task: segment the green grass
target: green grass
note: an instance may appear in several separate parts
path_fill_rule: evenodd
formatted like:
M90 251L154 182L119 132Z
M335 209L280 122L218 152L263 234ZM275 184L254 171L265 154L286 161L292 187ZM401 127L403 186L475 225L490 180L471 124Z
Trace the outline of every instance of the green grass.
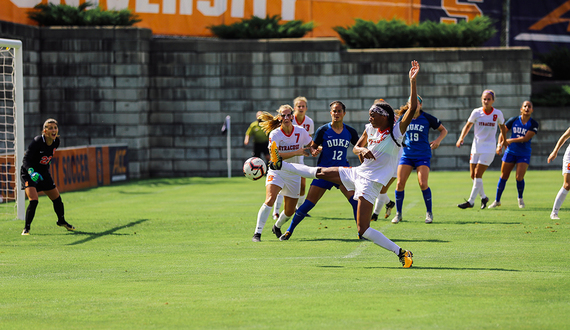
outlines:
M507 184L500 208L492 210L469 209L461 210L455 206L470 194L471 184L468 173L464 172L431 172L430 183L434 198L434 224L424 225L425 208L414 175L408 182L404 207L404 222L394 225L385 219L371 224L399 245L414 252L414 268L403 269L396 256L368 241L358 241L349 205L339 191L329 191L295 232L290 241L280 242L271 233L272 220L268 221L260 244L251 242L258 210L264 199L264 182L250 182L244 178L195 178L147 180L63 194L68 221L77 227L76 233L68 232L55 225L56 218L49 199L41 197L30 236L21 236L23 221L0 220L0 329L139 329L143 328L238 329L558 329L567 328L570 314L570 267L568 253L570 215L567 201L560 213L561 221L549 220L552 203L562 183L560 171L531 171L526 175L525 209L517 209L514 174ZM484 178L486 192L493 200L499 173L489 170Z

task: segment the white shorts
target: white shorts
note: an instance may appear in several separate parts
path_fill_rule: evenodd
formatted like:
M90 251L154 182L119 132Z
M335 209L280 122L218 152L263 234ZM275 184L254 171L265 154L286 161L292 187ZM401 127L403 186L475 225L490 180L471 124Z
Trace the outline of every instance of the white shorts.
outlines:
M563 160L562 175L570 173L570 144L569 147L566 149Z
M470 155L470 164L480 164L488 166L491 164L494 159L495 155L495 153L476 153Z
M279 193L284 196L297 199L300 197L301 177L297 175L291 174L287 174L283 171L276 171L270 170L267 175L266 180L266 186L272 184L278 186L283 189Z
M347 190L356 192L355 193L353 198L357 201L359 197L363 197L372 204L374 204L383 186L383 184L373 181L371 181L358 175L354 167L339 167L339 175L343 184Z

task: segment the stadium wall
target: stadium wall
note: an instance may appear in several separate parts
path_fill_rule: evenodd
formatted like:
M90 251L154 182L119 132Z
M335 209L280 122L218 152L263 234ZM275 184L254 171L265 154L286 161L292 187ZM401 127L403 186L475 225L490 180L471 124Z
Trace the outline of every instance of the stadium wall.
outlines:
M243 146L244 133L258 110L271 111L301 95L308 97L308 113L319 126L329 121L328 104L337 98L347 105L346 123L361 132L367 120L367 109L375 98L383 98L395 106L403 105L409 92L407 73L412 58L421 62L422 69L417 89L424 99L424 108L442 120L449 133L438 150L434 151L432 170L467 170L472 131L468 136L464 147L458 150L454 145L461 129L473 108L480 106L480 94L486 88L494 89L497 95L495 106L503 111L506 117L517 115L522 101L530 98L532 52L526 47L495 48L394 49L345 50L336 38L278 40L221 40L206 38L155 38L149 29L104 27L100 28L58 27L43 28L0 22L0 37L24 40L26 142L38 134L45 117L58 118L64 146L119 143L129 145L129 178L188 176L227 176L226 137L220 133L226 115L231 115L232 175L241 175L241 165L250 154L251 146ZM534 116L542 122L541 130L533 141L535 155L530 169L559 168L559 164L546 165L543 161L558 137L568 126L570 115L563 111L548 111L538 108ZM501 166L498 156L491 167L497 169Z

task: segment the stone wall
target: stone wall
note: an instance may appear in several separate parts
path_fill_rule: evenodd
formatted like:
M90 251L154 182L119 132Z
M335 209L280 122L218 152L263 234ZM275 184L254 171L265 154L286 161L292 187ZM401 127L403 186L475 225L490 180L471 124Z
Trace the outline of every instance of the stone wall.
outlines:
M126 143L129 147L129 170L133 178L185 176L227 176L226 137L219 133L225 117L231 115L232 175L241 175L241 165L250 154L251 147L243 145L244 132L258 110L273 111L301 94L309 99L308 112L318 126L330 121L327 104L338 99L348 105L345 122L361 132L368 118L367 110L374 99L383 98L396 107L404 103L409 94L407 73L412 59L418 60L421 65L418 88L426 110L442 120L449 133L434 154L432 170L467 170L472 131L468 136L464 148L455 148L455 142L472 109L480 106L480 94L485 89L494 89L497 95L495 107L502 110L506 117L517 115L522 102L530 97L532 52L527 48L484 48L345 50L337 39L253 40L222 40L203 38L154 38L150 30L135 28L40 28L0 22L0 37L24 39L26 140L38 134L46 117L58 118L64 146L117 143ZM547 165L543 161L564 129L568 127L570 115L563 111L536 109L535 116L541 123L541 130L533 141L535 157L530 165L532 169L559 168L559 164ZM497 157L491 168L499 168L501 160Z

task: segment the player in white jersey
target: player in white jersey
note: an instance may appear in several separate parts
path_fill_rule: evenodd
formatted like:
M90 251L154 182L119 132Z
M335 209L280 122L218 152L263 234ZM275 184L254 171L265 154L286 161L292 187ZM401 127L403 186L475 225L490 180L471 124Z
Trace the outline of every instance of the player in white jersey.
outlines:
M350 191L355 191L354 198L358 200L357 223L359 235L396 254L405 269L412 266L412 253L403 249L378 231L370 227L370 220L375 200L384 185L388 183L397 165L397 158L404 134L417 109L416 77L419 71L419 65L417 61L412 61L412 67L409 72L410 85L411 89L410 96L411 102L410 109L399 122L395 122L394 109L386 102L375 103L369 110L369 122L353 150L354 153L364 158L364 162L358 167L311 167L301 164L294 164L283 162L275 144L270 145L270 168L292 173L305 177L323 179L338 184L342 184Z
M570 144L566 150L564 155L563 162L562 173L564 177L563 184L558 193L555 199L552 211L550 217L551 219L556 220L560 219L558 214L562 204L564 201L570 189ZM549 156L547 161L549 163L556 158L559 150L562 146L570 137L570 128L568 128L559 139L553 150Z
M288 105L283 105L278 110L279 116L274 116L266 112L259 117L263 121L259 124L266 132L270 131L269 138L269 143L277 146L283 157L294 163L298 163L299 159L307 148L305 146L311 142L311 138L306 130L302 127L293 125L293 108ZM282 191L284 198L284 210L279 217L286 217L286 219L280 219L284 222L294 214L300 188L300 176L270 169L268 172L266 180L266 198L257 215L257 225L253 236L252 241L259 242L263 228L270 214L277 195ZM275 234L276 227L274 226L273 230Z
M470 175L473 182L472 190L469 199L457 207L464 209L473 207L476 196L481 195L481 209L484 209L489 199L484 191L482 177L486 170L493 161L495 154L499 154L503 145L496 146L496 139L497 127L500 127L500 133L503 137L505 148L508 144L507 139L507 131L503 114L500 110L496 109L492 106L495 100L495 93L491 90L485 90L481 97L482 107L473 110L467 122L463 128L460 136L456 143L457 148L462 147L465 137L474 125L474 137L471 149L470 162Z
M313 120L308 116L306 114L308 101L304 96L300 96L294 99L294 115L293 124L305 128L308 132L311 138L314 134L315 129ZM297 204L297 208L303 204L305 200L306 184L306 178L301 178L301 184L300 195ZM282 194L279 194L276 201L274 206L273 217L274 220L277 220L279 216L279 212L283 199ZM304 164L304 156L300 156L299 163Z

